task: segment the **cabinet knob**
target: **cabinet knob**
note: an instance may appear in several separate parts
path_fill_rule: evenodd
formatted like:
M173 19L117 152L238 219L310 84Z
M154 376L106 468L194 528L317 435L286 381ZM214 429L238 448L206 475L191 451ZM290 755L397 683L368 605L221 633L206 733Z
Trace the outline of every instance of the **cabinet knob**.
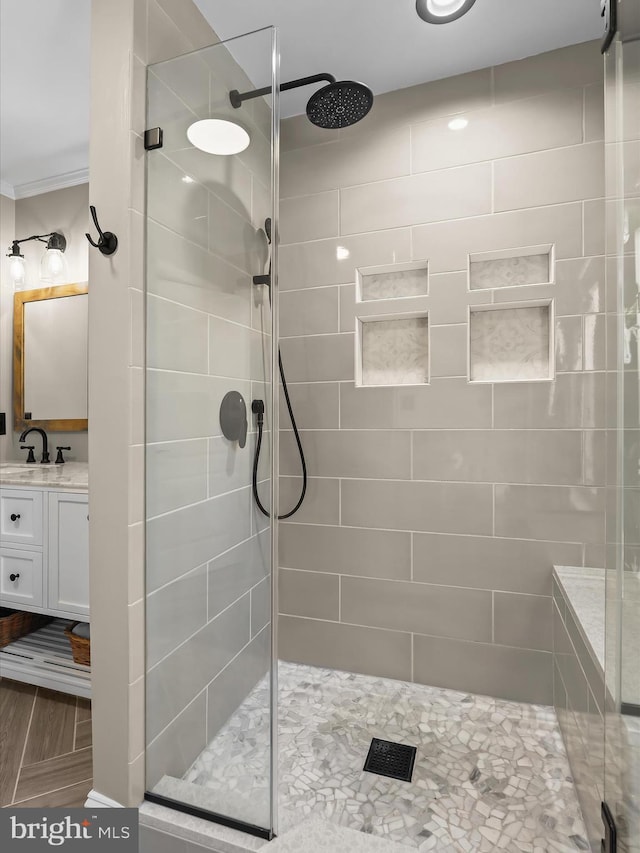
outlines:
M22 515L13 513L10 515L10 519L13 523L14 522L20 519Z
M15 582L18 578L19 580L20 574L18 573L13 573L11 574L10 574L9 578L11 582Z

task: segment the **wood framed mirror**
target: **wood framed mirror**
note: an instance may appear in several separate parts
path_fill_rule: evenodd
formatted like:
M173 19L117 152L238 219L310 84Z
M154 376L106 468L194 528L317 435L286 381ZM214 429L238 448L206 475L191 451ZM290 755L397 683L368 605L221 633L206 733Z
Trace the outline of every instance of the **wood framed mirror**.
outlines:
M13 357L13 393L14 429L19 432L33 425L54 432L75 432L88 430L87 375L88 283L74 283L58 286L17 292L14 296Z

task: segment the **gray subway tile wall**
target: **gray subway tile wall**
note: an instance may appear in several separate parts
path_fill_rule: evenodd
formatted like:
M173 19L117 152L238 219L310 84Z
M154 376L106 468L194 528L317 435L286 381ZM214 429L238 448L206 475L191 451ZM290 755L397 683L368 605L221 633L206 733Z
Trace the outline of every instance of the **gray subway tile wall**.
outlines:
M604 540L604 324L603 79L598 44L587 43L501 66L380 95L368 119L343 131L318 132L303 116L285 120L282 129L282 354L310 468L309 498L297 515L280 526L280 645L283 658L549 705L553 700L551 565L584 565ZM467 375L469 306L534 301L555 302L555 379L551 381L469 383ZM410 387L355 387L355 317L412 312L428 315L430 384ZM468 254L553 246L553 283L468 291ZM356 303L357 269L427 261L429 294L415 298ZM285 410L281 408L281 511L290 508L300 486L298 462ZM470 122L464 131L452 132L447 123L462 113Z

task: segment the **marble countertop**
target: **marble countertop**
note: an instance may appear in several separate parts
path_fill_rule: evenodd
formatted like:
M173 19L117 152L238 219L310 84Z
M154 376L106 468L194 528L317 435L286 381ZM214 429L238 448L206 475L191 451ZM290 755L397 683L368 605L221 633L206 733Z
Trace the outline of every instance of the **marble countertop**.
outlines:
M605 668L605 637L606 575L603 569L597 568L554 566L554 575L595 662L604 674ZM634 704L640 704L640 668L637 662L640 655L640 576L631 572L625 572L622 606L622 700Z
M22 461L0 463L0 486L43 488L56 490L83 491L88 491L88 463L68 462L62 464L51 463L47 465L37 464L28 465Z

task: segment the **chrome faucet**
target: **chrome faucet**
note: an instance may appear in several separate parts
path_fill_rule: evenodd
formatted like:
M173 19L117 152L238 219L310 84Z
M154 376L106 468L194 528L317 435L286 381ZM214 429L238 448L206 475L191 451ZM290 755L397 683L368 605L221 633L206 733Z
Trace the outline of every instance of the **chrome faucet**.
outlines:
M48 438L46 433L42 428L32 427L23 431L19 438L19 442L21 443L25 442L26 438L31 432L35 432L39 433L42 439L42 453L41 464L45 464L50 463L50 460L48 448Z

